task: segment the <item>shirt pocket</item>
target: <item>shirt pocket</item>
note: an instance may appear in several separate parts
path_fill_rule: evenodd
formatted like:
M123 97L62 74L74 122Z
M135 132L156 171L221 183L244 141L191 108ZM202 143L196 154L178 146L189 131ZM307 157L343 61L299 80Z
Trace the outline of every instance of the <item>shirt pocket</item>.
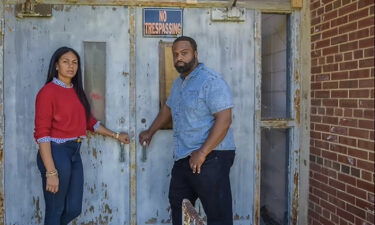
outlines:
M196 90L189 90L185 92L185 96L183 98L183 103L185 110L192 111L196 111L198 107L198 96L199 92Z

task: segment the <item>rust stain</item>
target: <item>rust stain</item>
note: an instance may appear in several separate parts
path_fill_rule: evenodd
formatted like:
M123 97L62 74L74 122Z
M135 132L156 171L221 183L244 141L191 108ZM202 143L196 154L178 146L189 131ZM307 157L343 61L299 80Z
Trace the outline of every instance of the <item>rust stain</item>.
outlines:
M300 125L300 101L301 103L300 96L300 89L297 89L295 92L294 99L295 115L296 118L295 119L298 125L299 123Z
M53 9L56 11L63 11L64 9L64 5L53 5Z
M32 219L34 219L39 223L43 222L42 221L42 213L40 208L40 204L39 197L33 197L34 213L32 217Z
M293 193L292 210L292 215L291 222L292 225L296 225L297 224L298 212L298 208L299 190L298 186L299 182L299 175L296 171L294 174L294 188Z
M157 219L155 218L151 218L144 223L149 224L153 224L157 223Z

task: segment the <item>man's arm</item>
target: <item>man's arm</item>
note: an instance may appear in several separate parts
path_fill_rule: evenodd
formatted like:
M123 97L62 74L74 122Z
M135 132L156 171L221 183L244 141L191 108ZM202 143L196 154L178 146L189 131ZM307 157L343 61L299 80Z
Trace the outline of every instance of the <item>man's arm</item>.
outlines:
M214 114L215 120L214 124L209 134L207 139L200 149L196 150L191 155L190 161L189 161L191 169L193 170L193 173L200 173L200 169L205 160L207 155L224 139L231 124L232 120L232 110L233 109L229 108Z
M149 145L154 134L162 127L172 119L171 112L170 108L166 105L168 104L164 104L164 105L160 111L159 112L157 116L154 120L151 126L147 130L143 131L139 134L139 141L141 145L145 145L143 144Z

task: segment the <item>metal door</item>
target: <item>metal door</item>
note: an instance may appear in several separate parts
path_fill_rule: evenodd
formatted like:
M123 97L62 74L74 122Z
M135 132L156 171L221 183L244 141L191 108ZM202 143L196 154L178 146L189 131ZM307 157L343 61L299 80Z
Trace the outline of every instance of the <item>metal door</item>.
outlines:
M250 10L245 11L244 22L211 22L211 10L187 8L184 12L183 24L184 35L190 36L196 39L198 46L198 59L209 67L221 73L232 89L235 106L233 114L233 126L237 148L235 161L231 171L231 175L234 209L235 224L251 224L253 220L254 184L255 179L254 156L254 112L255 90L254 86L255 68L255 39L254 30L256 14ZM164 224L170 222L168 196L170 173L173 164L172 151L172 130L163 130L156 133L151 144L147 150L147 160L142 162L142 147L138 143L136 147L137 179L137 216L138 224ZM159 41L171 42L173 39L148 38L142 37L142 30L140 25L142 20L142 9L136 9L136 64L136 129L137 133L149 127L159 110L159 58L158 45Z
M7 5L5 11L5 61L4 72L5 152L5 205L6 224L42 224L44 209L40 176L35 163L37 148L32 136L33 128L35 95L44 82L49 61L54 50L63 45L71 46L79 52L84 62L85 42L104 42L106 47L105 121L107 127L117 130L129 131L133 142L125 148L125 162L120 162L120 147L113 139L91 135L82 147L85 175L84 201L82 214L73 224L170 224L168 193L170 173L173 164L172 151L172 130L164 130L157 133L147 151L147 160L142 160L143 154L142 147L137 142L136 135L150 125L159 110L159 41L170 42L174 39L148 38L142 36L142 8L135 8L94 6L54 6L53 17L44 19L15 19L13 6ZM254 143L255 61L255 23L256 13L251 10L244 11L244 22L215 22L211 20L211 9L185 8L184 13L184 34L196 38L198 45L199 60L222 74L232 89L235 105L233 116L233 126L237 148L236 159L231 172L235 224L252 224L254 211L255 163Z
M16 19L14 15L14 6L6 4L5 13L5 31L4 78L5 146L5 206L6 224L19 225L25 225L42 224L44 215L44 201L42 195L42 188L40 175L36 166L36 160L37 146L33 139L34 103L36 94L45 82L49 61L53 52L60 46L71 46L79 52L84 63L85 42L104 42L106 59L105 79L106 83L104 95L106 99L105 116L106 126L112 129L125 131L129 130L129 69L129 24L128 9L123 7L64 6L58 5L54 6L52 18L34 18ZM91 135L84 143L81 149L85 175L83 208L82 215L72 224L112 224L116 225L129 224L129 162L128 147L125 147L125 162L120 162L120 146L114 139Z

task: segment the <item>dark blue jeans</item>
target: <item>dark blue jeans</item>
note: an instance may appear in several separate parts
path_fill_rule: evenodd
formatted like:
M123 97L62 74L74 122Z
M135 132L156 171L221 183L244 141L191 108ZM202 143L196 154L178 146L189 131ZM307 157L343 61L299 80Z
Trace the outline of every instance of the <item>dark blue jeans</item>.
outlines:
M235 151L212 151L207 157L201 168L201 174L194 174L189 165L189 157L176 161L173 166L169 192L169 197L172 213L172 221L173 225L182 225L182 200L186 198L194 205L198 197L201 202L207 217L207 221L208 225L233 225L232 200L229 176L230 169L233 163L235 155Z
M66 225L81 213L82 206L83 184L83 168L80 153L80 143L73 141L69 141L61 144L51 142L51 151L55 166L58 171L59 181L59 188L58 192L54 194L50 192L46 191L46 179L45 175L46 171L39 152L37 156L37 162L42 178L43 188L45 203L45 225Z

